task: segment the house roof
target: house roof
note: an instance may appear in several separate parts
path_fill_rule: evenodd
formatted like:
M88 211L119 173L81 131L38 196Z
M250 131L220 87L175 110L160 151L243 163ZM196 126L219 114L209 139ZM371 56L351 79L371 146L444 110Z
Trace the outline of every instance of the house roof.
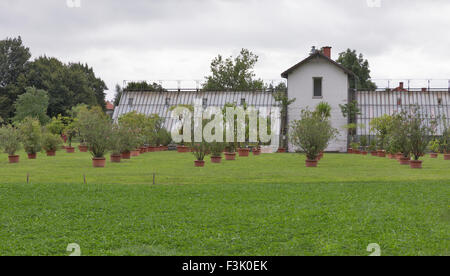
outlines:
M320 51L315 51L317 52L311 55L307 58L298 63L280 75L284 78L288 78L288 75L298 68L315 58L322 58L327 61L336 66L342 70L349 75L354 76L356 76L353 72L349 70L340 64L329 58Z
M109 110L114 110L115 108L113 104L111 102L107 101L106 104L106 109Z

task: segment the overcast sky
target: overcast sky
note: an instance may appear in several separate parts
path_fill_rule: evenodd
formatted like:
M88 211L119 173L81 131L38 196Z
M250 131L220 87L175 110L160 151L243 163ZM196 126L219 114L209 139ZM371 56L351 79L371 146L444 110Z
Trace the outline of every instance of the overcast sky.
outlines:
M248 48L261 57L255 71L258 77L265 79L280 79L280 73L307 56L312 46L333 46L332 55L335 60L339 52L349 48L362 52L369 61L374 79L426 79L450 79L450 0L444 0L230 0L68 0L74 2L81 1L81 7L70 8L66 0L0 0L0 38L21 36L26 46L30 47L33 57L44 55L56 57L65 62L87 62L106 83L110 89L107 98L112 99L114 84L127 80L202 80L209 71L210 62L219 53L226 56L238 53L241 48ZM194 86L195 82L182 82L183 86ZM442 81L435 86L447 86L447 81Z

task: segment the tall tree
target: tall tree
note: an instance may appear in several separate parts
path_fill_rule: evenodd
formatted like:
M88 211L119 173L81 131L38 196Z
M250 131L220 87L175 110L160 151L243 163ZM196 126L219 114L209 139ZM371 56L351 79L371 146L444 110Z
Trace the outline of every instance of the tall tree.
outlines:
M31 56L30 50L23 45L20 35L18 38L9 38L0 41L0 117L7 119L13 116L14 110L13 104L17 98L18 95L24 93L22 85L24 81L24 74L27 68L28 63Z
M121 87L119 86L121 85L116 84L115 89L115 94L114 103L113 101L114 106L119 106L121 97L122 97L123 91Z
M47 115L47 110L49 103L49 99L47 91L37 89L33 87L28 87L25 94L20 95L14 105L16 109L15 116L13 120L14 122L18 123L24 120L25 118L30 117L38 119L42 125L48 122L49 118Z
M203 90L208 91L251 91L262 90L264 89L264 85L263 81L259 79L255 79L255 75L253 71L254 67L258 61L258 57L250 51L246 49L242 49L239 55L235 58L231 57L225 59L219 54L211 63L211 75L206 77L206 82L203 86Z
M369 64L368 60L364 58L363 54L357 54L356 50L347 49L345 52L340 53L337 62L344 66L346 68L353 72L358 77L356 80L357 85L357 89L367 90L371 91L377 88L376 84L371 81L370 73ZM350 83L350 88L355 88L355 84L352 80Z
M123 89L126 90L143 91L158 92L162 92L167 91L167 90L163 88L163 86L154 82L153 83L149 83L145 81L140 81L142 82L129 82L125 88Z

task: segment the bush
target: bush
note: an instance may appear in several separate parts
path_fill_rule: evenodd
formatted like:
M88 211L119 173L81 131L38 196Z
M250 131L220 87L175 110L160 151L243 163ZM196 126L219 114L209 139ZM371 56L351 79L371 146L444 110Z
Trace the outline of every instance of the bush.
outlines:
M159 132L159 139L161 143L163 146L167 146L172 142L172 138L170 132L163 128Z
M389 115L384 115L382 116L374 119L370 122L371 128L371 130L377 133L378 149L382 150L386 149L387 139L389 132L392 129L393 117Z
M223 151L225 149L225 145L224 143L214 142L210 144L210 148L211 156L214 157L222 157Z
M424 155L426 150L429 143L432 132L432 128L425 124L424 123L425 121L422 115L420 114L419 109L415 109L407 118L408 130L408 144L415 161L418 160Z
M315 111L319 117L323 118L325 120L329 119L331 116L332 107L326 102L320 102L316 107Z
M108 149L111 151L112 155L120 155L123 151L124 153L124 142L123 144L124 138L122 138L128 134L126 133L118 125L114 125L111 131L111 133L108 139Z
M62 145L62 141L59 135L53 134L49 132L46 132L42 137L42 148L46 151L54 151L58 150L61 145Z
M440 140L438 139L433 139L429 144L429 146L430 150L434 153L439 153L441 149L441 147Z
M197 160L199 161L203 161L210 151L208 143L204 142L200 142L202 143L192 143L191 148L192 146L193 153Z
M11 125L7 125L0 128L0 146L4 151L6 153L11 156L15 155L16 151L20 149L20 135L18 130Z
M371 140L369 146L368 145L368 150L371 152L373 152L377 150L377 141L375 138Z
M302 110L301 115L301 119L293 122L291 126L291 134L290 138L293 145L299 148L306 153L308 160L315 160L321 152L325 150L332 139L336 137L337 130L333 128L328 120L323 120L316 114L308 110Z
M103 158L108 150L109 145L108 138L110 137L112 130L112 125L110 120L106 114L99 108L93 108L79 117L78 123L80 128L80 132L86 140L89 149L94 158Z
M34 154L42 150L41 142L42 136L42 131L40 123L38 120L30 117L26 117L19 125L18 128L21 140L25 150L29 154Z

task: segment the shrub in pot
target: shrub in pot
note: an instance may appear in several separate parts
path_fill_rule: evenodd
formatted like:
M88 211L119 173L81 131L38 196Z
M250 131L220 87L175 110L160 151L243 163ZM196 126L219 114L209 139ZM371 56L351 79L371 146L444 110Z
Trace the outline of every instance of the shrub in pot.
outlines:
M385 149L387 141L387 137L389 134L389 132L392 128L393 118L394 120L393 116L388 115L384 115L382 116L374 119L370 122L371 130L377 134L378 148L378 156L381 157L385 157Z
M120 163L122 155L123 149L122 137L127 134L123 132L118 125L114 125L111 131L111 133L108 139L108 149L111 151L110 160L112 163Z
M39 120L30 117L26 117L18 126L19 133L20 135L20 139L23 145L25 151L28 155L28 159L36 159L37 155L42 149L41 143L42 135L42 128Z
M68 145L66 148L66 152L69 153L74 153L75 151L75 149L72 145L73 138L77 135L78 131L78 130L75 125L75 122L73 122L67 126L64 130L64 134L67 138Z
M332 139L336 137L337 130L332 127L329 120L324 120L312 112L306 109L301 111L301 119L293 122L291 126L291 137L290 135L291 142L294 146L300 149L300 152L305 152L307 157L306 164L307 167L317 167L317 159L320 153L325 150Z
M11 125L7 125L0 128L0 146L4 151L4 152L8 154L9 162L12 163L18 163L20 158L16 153L18 149L19 151L20 145L20 136L19 132L16 128Z
M93 157L93 167L105 167L106 162L105 155L108 150L108 139L110 136L112 131L112 127L111 122L108 116L99 108L94 108L85 114L88 116L83 116L79 118L80 133L86 138L87 144L90 151Z
M225 147L224 143L214 142L210 144L211 159L212 163L221 163L222 157L223 152Z
M370 142L369 147L368 145L368 150L372 156L376 156L378 155L377 150L377 143L376 139L372 139Z
M49 156L55 156L57 150L61 147L62 143L62 141L59 135L53 134L49 132L47 132L43 134L42 139L42 147L46 152L48 157Z
M431 152L430 155L430 157L434 159L438 158L439 153L441 148L440 141L439 139L432 139L434 140L430 141L429 148Z
M355 142L352 142L350 145L353 153L356 154L360 154L360 144Z
M446 119L444 117L444 129L443 133L441 137L440 144L440 150L444 155L444 160L450 160L450 127L449 127Z
M200 142L202 143L192 143L192 151L196 159L195 163L195 167L204 167L205 163L204 159L208 154L210 151L208 143L204 142Z
M424 123L424 118L420 113L417 107L413 112L406 117L408 126L408 143L413 159L410 163L412 169L422 168L422 162L420 158L425 155L425 152L429 143L433 128ZM430 125L433 125L432 121Z
M367 136L361 136L360 141L361 150L361 154L366 155L368 154L367 149L368 145L368 141Z

